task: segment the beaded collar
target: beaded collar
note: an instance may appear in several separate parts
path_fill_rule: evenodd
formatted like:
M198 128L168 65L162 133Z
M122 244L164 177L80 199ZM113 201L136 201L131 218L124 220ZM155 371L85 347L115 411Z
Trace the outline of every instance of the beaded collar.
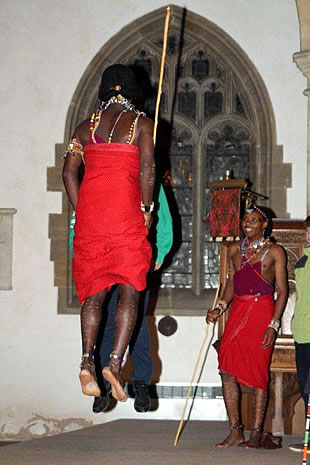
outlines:
M269 241L269 240L262 237L259 239L250 243L249 242L247 236L241 243L240 248L242 258L243 256L246 260L242 263L242 266L249 262L262 250L266 247Z
M99 107L96 112L92 114L90 121L90 126L91 138L94 144L96 143L95 136L96 131L100 123L102 116L103 112L112 104L119 104L123 106L124 110L120 113L119 117L125 112L132 111L139 115L140 113L135 107L134 105L130 103L127 99L120 94L116 96L112 96L106 103L102 101ZM130 143L133 129L134 125L134 121L130 128L129 135L127 143ZM113 131L116 125L116 123L112 130L112 134L110 133L108 142L111 143ZM142 114L144 117L145 115L143 112ZM117 118L118 123L119 118Z
M100 105L100 108L104 111L112 104L119 104L123 106L128 111L133 111L137 113L139 113L138 111L133 104L129 102L129 100L124 97L120 94L116 95L118 96L113 96L106 102L102 101Z

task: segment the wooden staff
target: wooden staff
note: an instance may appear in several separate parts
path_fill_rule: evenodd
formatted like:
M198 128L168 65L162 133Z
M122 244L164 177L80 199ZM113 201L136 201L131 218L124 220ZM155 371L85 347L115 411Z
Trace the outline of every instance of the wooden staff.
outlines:
M162 91L162 86L164 73L164 69L166 53L168 36L168 31L171 11L169 5L166 10L166 15L164 28L163 39L163 45L161 63L159 79L157 98L156 104L154 124L153 137L154 144L155 146L158 121L158 116L161 97Z
M206 333L202 343L201 346L196 362L192 377L190 383L187 394L186 399L178 429L176 435L174 443L174 446L176 446L182 429L184 418L192 388L192 385L195 378L198 367L200 362L201 356L203 352L204 346L208 337L208 324L206 327ZM218 297L220 289L221 286L219 285L216 292L212 307L212 310L214 310Z

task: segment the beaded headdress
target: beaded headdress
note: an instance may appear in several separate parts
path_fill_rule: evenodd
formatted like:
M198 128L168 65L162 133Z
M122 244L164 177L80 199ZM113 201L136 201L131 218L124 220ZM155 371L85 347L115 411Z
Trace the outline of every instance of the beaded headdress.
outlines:
M254 205L253 208L250 208L246 210L247 213L251 213L256 210L258 212L262 215L265 220L265 221L269 222L269 219L265 213L258 207Z
M263 218L263 220L267 222L267 225L264 231L264 236L265 238L270 237L271 233L272 233L273 225L272 215L267 212L265 213L263 210L264 207L260 208L257 206L252 204L251 207L251 208L246 209L246 213L252 213L253 211L257 211Z

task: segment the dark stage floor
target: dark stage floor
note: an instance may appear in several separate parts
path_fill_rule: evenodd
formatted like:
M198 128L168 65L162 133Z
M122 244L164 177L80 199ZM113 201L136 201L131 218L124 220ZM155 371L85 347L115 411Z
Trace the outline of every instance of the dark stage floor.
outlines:
M0 465L144 465L267 465L271 464L284 465L302 464L302 454L288 450L288 444L300 441L300 436L287 436L283 438L283 448L274 450L246 450L237 446L222 450L216 450L215 443L224 438L228 431L228 424L224 422L216 422L190 421L186 426L175 448L173 444L178 425L177 421L135 420L119 420L77 431L29 441L0 446Z

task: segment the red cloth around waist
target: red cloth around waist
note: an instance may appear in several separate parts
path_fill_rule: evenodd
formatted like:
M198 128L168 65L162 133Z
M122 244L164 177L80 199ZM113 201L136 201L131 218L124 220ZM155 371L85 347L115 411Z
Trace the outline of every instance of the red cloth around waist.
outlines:
M257 387L264 390L268 390L269 376L269 368L273 347L267 349L263 349L262 344L264 334L273 316L274 306L274 301L271 295L256 297L249 295L243 296L235 296L232 303L229 316L221 342L219 356L219 370L235 376L239 383L251 387Z
M129 284L139 291L146 287L146 278L149 268L151 257L151 248L147 239L148 231L144 223L144 219L140 204L141 200L141 193L139 177L139 166L140 160L138 147L126 144L113 143L88 145L84 148L85 166L85 172L79 192L76 213L73 271L77 293L81 302L91 295L109 287L115 283Z

